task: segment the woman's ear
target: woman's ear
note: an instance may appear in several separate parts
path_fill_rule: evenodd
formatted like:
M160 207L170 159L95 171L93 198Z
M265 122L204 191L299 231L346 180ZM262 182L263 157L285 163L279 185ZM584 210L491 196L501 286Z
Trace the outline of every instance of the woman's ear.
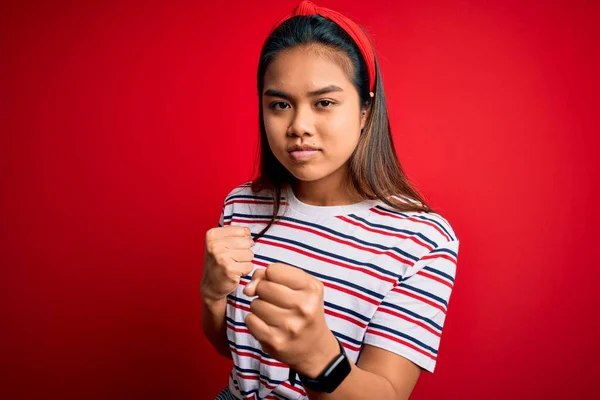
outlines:
M371 109L370 104L368 104L363 107L362 106L360 117L360 127L361 131L363 130L366 124L367 119L369 115Z

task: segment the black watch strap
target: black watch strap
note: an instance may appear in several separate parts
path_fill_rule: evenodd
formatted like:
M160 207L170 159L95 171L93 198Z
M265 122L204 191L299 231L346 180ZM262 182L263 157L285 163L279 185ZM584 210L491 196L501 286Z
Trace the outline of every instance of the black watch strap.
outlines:
M340 347L340 354L334 358L316 378L311 378L298 374L298 376L304 387L305 387L316 392L332 393L343 381L347 377L351 371L351 365L348 359L342 344L336 337L336 339ZM294 371L290 371L290 380L295 380L293 375L295 375Z

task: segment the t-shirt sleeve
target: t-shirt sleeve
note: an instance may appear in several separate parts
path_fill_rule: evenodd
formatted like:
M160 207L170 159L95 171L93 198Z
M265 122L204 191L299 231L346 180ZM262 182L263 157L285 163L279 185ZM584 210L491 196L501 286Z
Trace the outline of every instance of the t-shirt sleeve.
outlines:
M218 225L219 227L223 227L224 225L224 218L225 212L225 208L224 206L221 210L220 216L219 218Z
M423 256L419 260L386 295L369 323L363 342L398 354L410 360L426 371L433 372L435 368L442 331L448 309L448 304L455 279L459 241L455 240L444 243Z
M218 226L221 227L231 224L231 215L233 211L233 205L230 200L233 195L234 191L232 191L224 198L218 223Z

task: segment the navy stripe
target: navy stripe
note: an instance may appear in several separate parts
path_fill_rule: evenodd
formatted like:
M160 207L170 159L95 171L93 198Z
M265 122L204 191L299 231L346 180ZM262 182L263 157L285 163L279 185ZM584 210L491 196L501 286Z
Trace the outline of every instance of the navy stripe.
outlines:
M394 335L400 337L404 338L433 353L437 355L437 351L433 347L429 346L422 342L406 334L392 329L382 325L371 323L370 327L385 331Z
M359 243L365 246L377 248L383 250L392 251L398 253L407 258L417 261L418 257L412 255L397 247L388 247L376 243L368 242L350 235L343 234L338 231L331 229L321 225L304 221L289 217L281 216L277 219L292 222L300 225L307 226L329 233L333 236L342 238ZM271 216L234 213L233 212L232 217L236 217L271 220Z
M258 219L258 220L263 219L266 221L271 219L273 215L256 215L250 214L232 213L231 215L226 218L230 218L235 217L247 218L255 220ZM282 216L278 216L278 219L283 217Z
M272 258L259 255L255 255L255 259L263 260L269 263L275 263L279 262L302 269L303 271L323 280L328 281L339 283L352 288L356 290L370 295L378 299L383 299L384 295L365 288L356 284L337 278L332 277L327 275L321 274L308 270L304 269L293 264L282 260L276 260Z
M260 350L254 347L243 345L236 344L234 341L228 340L229 344L233 347L239 350L246 350L253 353L257 353L261 355L263 358L279 362L279 361L273 358L267 354Z
M271 384L278 385L286 381L277 380L273 380L266 376L260 373L260 371L252 369L245 369L234 365L234 368L238 371L242 372L243 373L249 373L254 375L258 375L259 377L260 378L270 383Z
M405 288L409 290L409 291L413 291L418 293L426 297L433 299L447 307L447 303L445 300L438 296L436 296L428 292L421 289L416 288L412 286L402 283L399 288Z
M450 275L432 268L428 266L426 266L422 269L430 272L441 276L449 280L454 283L454 278Z
M240 386L239 390L241 394L245 397L247 397L252 394L255 394L256 396L256 398L260 398L258 394L260 390L256 389L249 391L245 391L241 389L241 387Z
M362 341L357 340L338 332L332 330L332 333L337 337L340 339L342 339L358 346L362 346Z
M457 258L457 254L453 251L449 249L441 247L442 248L438 248L434 249L430 252L431 254L438 253L447 253L454 257L455 258Z
M409 230L396 228L390 226L373 223L366 220L353 214L350 214L349 217L356 220L361 222L366 225L371 227L405 234L418 237L423 241L428 243L434 247L439 247L435 242L424 235L422 233L410 231Z
M231 323L232 324L236 326L242 327L246 327L246 326L245 322L238 322L229 317L226 317L226 321Z
M423 320L421 321L425 322L440 331L442 330L442 326L439 325L432 320L424 317L418 314L403 307L401 307L395 304L387 302L383 302L382 301L381 306L385 306L389 308L392 308L403 313L407 314L416 319Z
M324 304L325 306L341 311L352 315L358 318L363 321L368 323L370 319L359 313L355 311L335 304L325 301Z
M237 297L232 294L229 294L228 296L229 298L234 300L234 301L238 302L248 305L252 304L251 303L251 301L240 298Z
M291 244L304 249L309 250L315 253L345 262L346 263L356 266L356 265L366 267L379 272L384 275L390 276L398 280L402 279L402 275L387 270L370 263L363 262L355 260L339 255L321 250L317 248L304 244L300 242L285 238L264 234L263 238L267 239L271 239L280 242Z
M411 217L423 220L428 221L436 225L440 228L453 240L455 240L455 239L445 227L439 222L433 219L425 217L421 215L408 215L402 212L397 211L386 208L379 205L378 204L375 208L394 214L402 216L407 218Z
M225 203L226 203L234 199L242 199L261 200L268 200L272 201L273 199L272 197L262 196L242 195L232 195L234 196L227 197L225 201ZM280 197L281 200L285 200L285 197Z

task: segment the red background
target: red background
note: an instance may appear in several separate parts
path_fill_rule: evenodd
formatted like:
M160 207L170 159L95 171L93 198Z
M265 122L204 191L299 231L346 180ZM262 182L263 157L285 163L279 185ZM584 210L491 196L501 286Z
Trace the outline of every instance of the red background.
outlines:
M251 178L257 135L256 67L261 44L271 25L294 7L296 1L239 1L225 2L3 2L0 11L0 200L2 313L0 349L0 398L208 399L226 384L230 363L216 355L201 333L199 287L205 230L216 224L223 198L232 187ZM409 175L438 211L449 219L461 240L457 278L435 374L422 374L413 399L591 398L597 390L599 343L597 284L600 275L593 249L598 244L598 184L599 2L465 1L412 2L323 0L317 3L345 13L367 28L377 46L398 153Z

